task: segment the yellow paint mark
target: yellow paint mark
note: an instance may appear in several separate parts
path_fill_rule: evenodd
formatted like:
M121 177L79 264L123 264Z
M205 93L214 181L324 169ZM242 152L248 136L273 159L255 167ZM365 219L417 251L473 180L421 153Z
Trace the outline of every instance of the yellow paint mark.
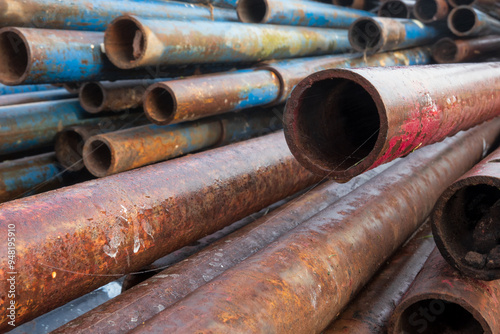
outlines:
M52 278L55 279L56 277L56 272L54 272L56 271L52 272Z
M421 22L417 20L414 20L412 21L422 29L424 29L424 24Z

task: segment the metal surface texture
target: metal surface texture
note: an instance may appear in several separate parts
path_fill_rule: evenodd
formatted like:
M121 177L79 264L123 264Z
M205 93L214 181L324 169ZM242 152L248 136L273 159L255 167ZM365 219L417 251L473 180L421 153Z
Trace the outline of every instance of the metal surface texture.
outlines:
M457 63L471 61L476 61L484 59L490 56L494 56L500 49L500 36L491 35L470 39L466 39L454 40L450 38L444 38L435 43L432 50L432 55L435 61L439 63Z
M268 25L216 22L209 23L201 21L193 22L150 20L141 19L131 16L124 16L114 20L105 33L105 42L107 56L117 66L124 69L152 65L229 62L254 61L347 52L350 48L346 30L341 30L304 27L287 27L275 25Z
M24 93L31 92L41 91L54 90L58 88L54 86L46 84L47 85L30 85L12 86L8 86L1 84L0 85L0 96L12 94Z
M0 163L0 203L6 202L21 197L26 196L56 188L63 184L63 180L60 175L61 169L56 160L54 153L49 153L31 157L10 161Z
M333 4L339 6L346 7L363 10L368 11L375 9L380 3L380 1L376 0L332 0Z
M390 0L382 2L378 11L378 16L382 17L395 18L408 19L413 17L413 10L415 5L415 1L411 0Z
M446 19L450 10L447 0L417 0L414 7L414 14L417 19L422 22L426 24Z
M302 224L267 247L198 289L171 307L166 309L130 333L238 333L242 332L303 333L320 333L339 313L394 251L411 236L428 215L440 194L451 182L481 159L485 143L487 148L497 138L500 119L488 123L428 148L416 152Z
M171 252L189 244L277 201L293 194L320 180L299 165L288 150L282 132L248 141L94 181L88 182L0 205L0 225L5 228L10 224L16 224L16 294L16 324L20 324L70 301L125 274L136 271ZM0 329L7 327L7 298L0 298ZM0 251L2 262L0 277L6 276L7 247ZM1 297L6 296L8 282L4 279L0 283Z
M486 158L447 189L442 195L436 205L432 218L436 242L445 259L465 275L482 280L495 280L500 279L500 230L498 219L498 201L500 197L500 150L497 150Z
M474 64L431 65L427 66L329 70L314 74L303 80L294 90L287 104L284 116L285 135L292 152L305 167L320 175L327 176L339 181L344 181L395 158L404 156L426 145L437 142L492 118L500 113L500 63L478 63Z
M448 28L456 35L461 37L466 36L468 37L481 36L493 34L500 34L500 22L484 13L470 6L460 6L453 9L450 13L447 20Z
M431 233L430 223L426 223L419 230L390 260L371 280L348 306L328 328L324 330L322 334L347 334L351 333L362 334L387 334L387 327L392 314L406 292L425 263L435 246Z
M59 100L73 98L77 96L68 92L64 89L53 89L55 90L43 91L37 91L25 93L13 94L4 95L0 96L0 107L3 106L15 105L29 103Z
M247 70L210 76L196 77L156 84L149 87L144 96L144 110L149 119L153 122L160 125L185 121L246 108L278 104L286 101L295 85L310 74L326 69L346 67L389 66L427 64L431 61L429 48L415 48L396 52L389 52L365 57L361 54L313 57L271 62L266 63L252 71Z
M215 243L187 260L165 270L152 278L70 323L54 333L97 333L104 332L116 334L128 332L205 284L264 248L302 223L374 177L385 169L377 169L359 177L346 184L339 184L330 181L313 189L291 202L236 232Z
M104 31L111 21L116 17L127 14L136 15L147 18L156 18L186 20L237 21L237 16L234 10L230 10L218 8L210 8L200 5L187 4L173 1L132 1L110 0L80 0L71 2L54 0L25 0L21 1L11 0L0 0L0 21L2 27L9 26L54 29L96 31Z
M464 277L447 263L436 248L431 255L403 300L397 307L391 321L389 333L451 333L474 334L480 333L493 334L500 332L500 281L490 282L485 282Z
M349 28L349 42L354 50L371 54L382 51L398 50L432 43L440 38L447 36L446 27L425 25L416 20L377 17L373 18L361 18L355 21Z
M244 140L278 130L282 128L281 120L272 110L252 110L244 113L229 114L195 122L169 126L148 125L95 136L88 139L83 149L84 163L88 170L97 177L102 177L129 170L197 151Z
M496 0L447 0L452 7L456 7L460 6L465 5L473 6L479 9L483 12L493 17L500 18L500 9Z
M337 6L329 4L306 0L239 0L237 10L238 16L241 22L250 23L258 23L275 24L295 26L304 26L328 28L341 28L346 29L357 19L361 17L368 17L376 15L367 11Z
M194 3L199 4L210 5L223 8L231 8L235 9L237 6L238 0L178 0L181 2Z
M135 113L116 116L112 118L104 117L94 120L96 124L79 125L67 127L57 133L54 146L57 159L63 168L70 171L79 171L85 168L83 160L83 148L86 141L90 138L97 135L144 125L150 123L142 114Z

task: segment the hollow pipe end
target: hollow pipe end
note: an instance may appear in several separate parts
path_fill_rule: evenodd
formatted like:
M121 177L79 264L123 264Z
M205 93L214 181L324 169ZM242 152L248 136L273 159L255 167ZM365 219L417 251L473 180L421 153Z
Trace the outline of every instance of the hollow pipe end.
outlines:
M363 17L359 18L351 24L348 30L348 37L351 47L355 50L359 52L363 52L367 54L373 54L382 49L384 41L383 40L383 28L378 21L370 17Z
M236 9L238 17L241 22L248 23L266 23L269 19L270 12L269 8L269 4L267 0L239 0Z
M455 40L450 38L446 37L441 39L434 44L432 48L432 56L435 61L442 64L449 63L454 63L459 61L458 56L458 47Z
M104 136L99 135L91 137L87 140L83 148L83 160L85 166L91 174L97 177L104 177L113 174L113 166L116 164L115 153L113 146Z
M83 84L80 88L79 93L79 97L80 103L83 109L90 113L94 114L102 112L106 110L105 106L107 97L106 91L103 86L100 82L88 82Z
M7 85L14 85L23 84L30 73L33 62L32 52L28 41L21 28L7 27L0 29L0 83Z
M454 35L459 36L467 36L471 34L476 26L476 24L478 21L478 15L472 7L468 6L458 6L451 11L448 16L447 21L448 28L451 30Z
M143 107L146 117L153 123L159 125L164 125L171 124L174 120L177 113L178 105L177 99L175 93L166 82L160 82L149 86L143 96Z
M449 6L446 0L418 0L415 4L413 11L414 16L420 21L427 24L437 21L446 19L449 11Z

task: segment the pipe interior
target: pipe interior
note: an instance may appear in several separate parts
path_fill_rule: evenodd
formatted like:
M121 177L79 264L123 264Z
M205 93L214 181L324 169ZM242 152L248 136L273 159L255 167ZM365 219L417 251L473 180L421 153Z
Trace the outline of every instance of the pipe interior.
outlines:
M441 40L436 43L433 50L433 56L435 60L442 63L454 62L458 52L458 49L456 45L453 41L444 39L446 40Z
M237 8L238 15L241 21L247 23L263 23L264 20L267 13L267 4L265 0L239 0Z
M354 0L335 0L334 3L336 5L346 7L352 7L354 3Z
M312 159L321 164L327 169L338 171L346 171L365 159L373 149L377 140L380 127L380 120L376 104L370 95L362 86L348 79L331 79L316 82L305 92L301 100L301 109L298 114L297 124L302 138L300 140Z
M401 333L430 334L439 334L446 333L450 334L457 333L465 334L472 333L476 334L483 333L484 331L479 321L477 321L471 313L458 304L449 302L439 299L426 299L413 304L404 311L400 318L398 326L395 332Z
M99 140L95 140L90 143L90 152L88 152L88 156L85 157L85 161L88 169L93 173L98 174L95 176L103 176L107 174L111 166L112 162L112 153L110 147L103 141Z
M451 15L451 19L452 27L457 31L461 33L465 33L469 31L474 27L476 22L476 18L475 13L471 10L467 8L459 8L454 11Z
M358 20L350 30L351 37L350 39L353 44L360 50L366 50L377 46L380 41L381 37L381 32L379 26L369 19L362 19Z
M29 58L27 46L21 37L17 33L10 31L6 31L0 34L0 68L1 78L8 83L14 83L22 78L22 77L28 70L28 58Z
M469 251L478 251L474 248L473 233L478 222L489 213L492 207L500 198L500 189L486 184L475 185L467 186L460 189L449 199L444 208L440 227L442 230L442 238L445 238L449 252L464 261L465 257ZM496 241L500 246L500 238ZM500 230L496 232L500 234Z
M420 19L424 21L431 21L433 18L437 13L438 9L437 4L435 0L421 0L416 2L415 7L415 15Z
M162 123L166 123L170 121L173 116L175 112L175 104L174 99L168 90L161 87L156 87L146 94L144 101L144 106L148 113L149 117L157 121Z
M104 95L102 90L99 84L95 83L86 83L82 88L80 94L80 100L82 105L86 108L93 110L99 110L102 106L104 102Z
M74 165L78 163L82 160L82 153L84 141L81 135L74 131L65 131L60 134L60 141L66 144L67 149L64 153L62 157L67 168Z
M126 64L134 61L140 58L144 54L145 43L144 36L141 29L134 21L126 19L119 20L108 26L106 33L106 43L107 53L111 55L118 61Z
M379 16L383 17L398 18L408 18L409 16L408 8L403 2L399 1L385 1L381 6L381 8L379 12Z
M464 5L471 5L477 0L450 0L450 4L451 4L455 7L461 6Z

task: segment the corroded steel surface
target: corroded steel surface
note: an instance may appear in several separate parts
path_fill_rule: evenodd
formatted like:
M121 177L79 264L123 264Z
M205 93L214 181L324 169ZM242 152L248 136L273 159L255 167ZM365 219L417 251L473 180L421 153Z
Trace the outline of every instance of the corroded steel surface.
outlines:
M360 186L385 169L378 169L359 177L346 184L341 184L329 182L310 191L293 201L212 245L187 260L167 269L138 286L82 316L55 332L64 333L126 333L186 296L190 293L257 252L320 211L324 209L351 191Z
M402 157L423 146L440 141L447 137L474 126L494 117L500 113L500 63L480 63L476 64L463 64L381 68L328 70L314 74L303 80L294 90L287 104L284 119L284 124L287 141L297 159L305 166L316 173L344 181L369 169L398 157Z
M76 95L68 92L64 89L53 89L55 90L29 92L25 93L13 94L4 95L0 96L0 106L4 106L21 104L55 100L68 99L76 97Z
M16 225L16 305L17 311L16 324L20 324L63 304L127 273L134 272L161 257L256 211L311 185L319 180L300 166L287 149L283 134L280 132L248 141L98 180L84 183L24 199L13 201L0 205L0 226L6 229L9 224ZM0 250L2 264L0 274L0 326L4 329L7 323L6 273L7 247Z
M30 85L12 86L8 86L1 84L0 85L0 94L1 96L10 94L14 94L32 92L41 91L54 90L58 88L54 86L46 84L47 85Z
M498 206L497 202L500 198L500 149L487 157L448 188L442 195L436 205L432 218L436 242L445 259L464 274L471 277L486 280L500 279L500 258L498 253L500 236L500 225L498 221Z
M110 60L117 66L124 69L152 65L229 62L256 61L347 52L350 48L346 31L342 30L301 27L288 27L284 26L217 22L204 22L200 21L195 24L188 21L148 20L131 16L123 16L113 21L106 31L104 43L106 47L106 53Z
M236 8L237 6L238 0L178 0L181 2L193 3L200 4L210 5L218 7L227 8Z
M380 2L377 0L332 0L333 4L335 5L352 8L356 9L360 9L368 11L373 9L377 7L378 6Z
M487 148L497 137L500 118L428 148L416 152L302 224L269 246L221 275L135 329L131 333L234 333L248 332L289 333L319 333L331 322L390 255L408 239L428 215L441 192L454 180L482 157L485 143Z
M313 1L303 0L239 0L237 10L240 21L247 23L256 23L277 24L295 26L305 26L331 28L340 28L347 29L357 18L374 16L376 15L367 11L337 6Z
M436 21L445 20L447 17L450 10L447 0L417 0L414 7L414 14L417 19L422 22L428 24Z
M432 57L439 63L456 63L470 61L475 61L483 59L489 56L494 56L500 49L500 36L492 35L471 39L454 40L449 38L444 38L435 43L432 50Z
M61 169L57 162L54 153L48 153L31 157L10 161L0 163L0 203L15 199L19 197L50 190L62 185L63 180L60 175Z
M382 17L397 18L408 19L413 16L413 12L415 1L411 0L390 0L382 2L378 11L378 16Z
M0 21L2 27L8 26L27 27L50 29L58 29L81 30L104 31L108 25L114 18L126 14L138 15L142 17L185 20L221 20L238 21L235 11L198 5L190 5L173 1L131 1L109 0L87 0L69 1L47 0L0 0Z
M500 34L500 22L477 9L470 6L460 6L453 9L450 13L447 20L448 27L455 35L463 37L464 36L470 37L487 35L492 34Z
M359 294L328 328L323 331L324 334L348 334L352 333L359 334L386 334L389 320L396 306L401 300L435 247L431 232L430 224L425 224L419 230L390 260L372 279Z
M94 136L88 140L83 149L84 163L88 170L97 177L101 177L140 167L157 162L162 161L204 149L247 139L281 129L282 125L281 120L270 110L252 110L244 113L229 114L193 122L170 126L147 125L129 129Z
M375 18L365 17L356 20L349 28L349 41L353 49L360 52L373 53L383 51L396 50L419 46L431 43L442 37L447 35L445 27L424 25L418 21L409 19L386 18L374 17Z
M479 333L490 334L500 333L500 281L486 282L464 277L447 263L442 257L437 249L435 249L400 304L398 305L392 318L389 333L452 333L475 334Z

